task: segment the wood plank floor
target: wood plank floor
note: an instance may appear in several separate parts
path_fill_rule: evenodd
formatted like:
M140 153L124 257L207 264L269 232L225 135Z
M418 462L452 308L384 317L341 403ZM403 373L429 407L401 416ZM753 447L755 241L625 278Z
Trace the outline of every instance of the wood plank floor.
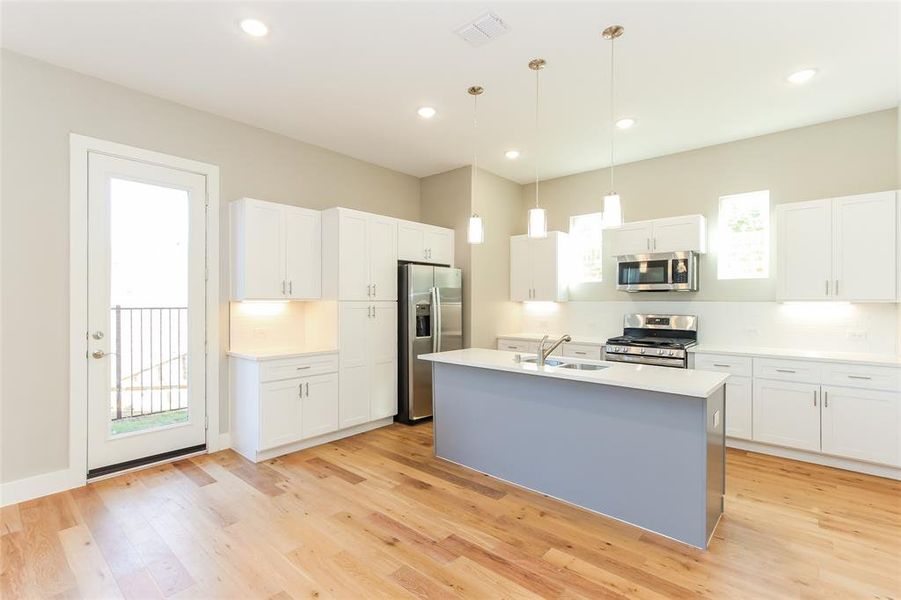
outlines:
M726 513L707 553L431 458L431 426L393 426L256 465L228 451L133 473L2 509L2 569L0 595L5 600L16 598L529 598L901 598L901 483L745 452L728 451Z

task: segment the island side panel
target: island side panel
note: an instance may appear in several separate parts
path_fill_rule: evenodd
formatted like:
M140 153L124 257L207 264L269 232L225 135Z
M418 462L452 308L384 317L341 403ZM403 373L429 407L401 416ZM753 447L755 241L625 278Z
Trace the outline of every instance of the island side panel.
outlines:
M725 386L720 386L706 401L707 422L707 540L709 541L724 510L725 472Z
M435 449L437 456L705 549L707 540L707 462L706 399L659 393L440 363L434 363Z

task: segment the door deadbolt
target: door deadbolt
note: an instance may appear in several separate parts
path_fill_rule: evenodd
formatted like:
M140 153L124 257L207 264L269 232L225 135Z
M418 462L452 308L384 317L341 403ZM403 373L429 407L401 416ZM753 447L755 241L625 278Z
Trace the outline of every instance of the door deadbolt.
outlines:
M92 334L92 338L96 340L100 340L103 339L104 335L102 331L96 331Z

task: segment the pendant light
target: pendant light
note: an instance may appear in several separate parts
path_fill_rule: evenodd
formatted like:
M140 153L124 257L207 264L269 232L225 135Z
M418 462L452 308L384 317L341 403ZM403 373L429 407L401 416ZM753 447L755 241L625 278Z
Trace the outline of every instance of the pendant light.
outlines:
M484 227L481 217L474 211L476 191L476 179L478 167L477 156L478 139L477 138L477 104L478 96L482 94L485 90L480 86L470 86L466 92L473 97L473 158L471 170L471 216L469 220L467 236L468 243L475 245L484 243Z
M614 228L621 227L623 223L623 214L620 196L615 192L614 183L614 169L615 165L614 146L615 127L614 90L614 54L615 40L623 34L624 28L618 25L614 25L603 30L602 37L611 42L610 61L610 164L609 168L610 184L608 193L604 196L603 217L603 228Z
M528 238L547 238L547 222L546 211L539 206L538 158L539 137L539 73L546 65L546 60L539 58L531 60L528 64L529 68L535 72L535 148L533 164L534 168L535 190L535 207L529 210L528 215Z

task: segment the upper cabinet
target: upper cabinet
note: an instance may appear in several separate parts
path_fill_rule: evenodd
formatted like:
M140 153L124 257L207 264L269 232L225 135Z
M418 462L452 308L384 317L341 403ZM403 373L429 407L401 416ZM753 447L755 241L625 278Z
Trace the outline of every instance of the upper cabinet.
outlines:
M897 247L897 206L896 193L891 191L804 202L783 204L776 207L778 235L777 246L778 296L779 300L837 300L867 302L896 301Z
M337 207L322 212L323 252L323 298L347 301L373 301L378 300L397 301L397 219Z
M510 243L510 281L511 301L546 301L559 302L568 300L568 283L566 275L566 266L568 262L568 235L562 232L550 231L546 238L530 238L525 235L512 236Z
M247 198L242 198L231 203L232 261L232 299L237 300L253 300L289 299L294 300L317 299L321 298L321 221L319 212L302 208Z
M706 219L701 215L689 215L626 223L619 228L608 230L612 255L616 256L640 254L691 251L702 253L706 252Z
M398 260L416 262L438 264L452 266L454 259L454 234L453 230L410 221L398 220Z

